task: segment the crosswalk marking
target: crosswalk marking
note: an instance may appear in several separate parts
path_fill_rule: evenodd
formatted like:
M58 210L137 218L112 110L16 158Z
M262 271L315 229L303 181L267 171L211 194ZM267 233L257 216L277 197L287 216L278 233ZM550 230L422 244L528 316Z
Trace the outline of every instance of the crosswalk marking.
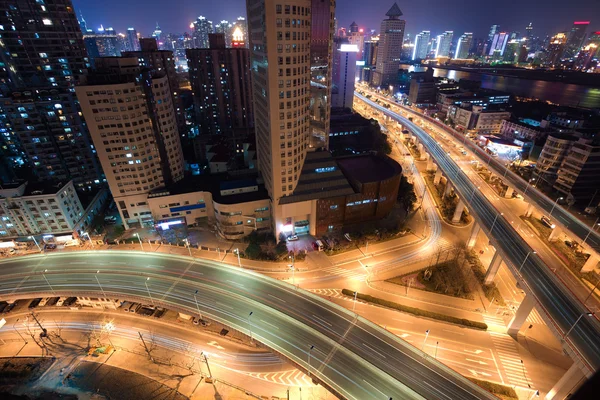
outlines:
M497 354L498 354L499 362L506 376L508 383L518 386L525 387L530 387L530 379L528 375L527 369L523 363L513 340L509 335L493 332L489 332Z

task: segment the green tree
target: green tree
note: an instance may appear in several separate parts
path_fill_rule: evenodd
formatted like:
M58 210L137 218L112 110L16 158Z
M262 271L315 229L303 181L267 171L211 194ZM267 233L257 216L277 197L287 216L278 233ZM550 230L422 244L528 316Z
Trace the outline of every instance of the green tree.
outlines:
M414 185L408 181L406 177L402 175L401 180L399 187L397 200L400 202L407 211L412 211L414 208L417 201L417 197L414 189Z
M259 259L262 252L260 245L254 241L251 241L247 247L244 252L247 258L252 259Z

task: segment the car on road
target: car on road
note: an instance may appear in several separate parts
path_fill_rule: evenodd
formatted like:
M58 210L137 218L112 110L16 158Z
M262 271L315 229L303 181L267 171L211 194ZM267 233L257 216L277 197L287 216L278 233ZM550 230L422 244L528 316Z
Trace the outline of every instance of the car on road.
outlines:
M53 250L57 248L57 245L54 243L48 243L44 245L44 249L47 250Z
M28 307L30 309L36 308L40 303L42 300L42 298L34 298L30 303Z
M288 237L287 240L288 241L295 241L299 240L298 236L296 235L292 235Z
M542 224L543 224L548 227L552 229L553 229L556 227L548 217L544 216L542 216L541 219Z

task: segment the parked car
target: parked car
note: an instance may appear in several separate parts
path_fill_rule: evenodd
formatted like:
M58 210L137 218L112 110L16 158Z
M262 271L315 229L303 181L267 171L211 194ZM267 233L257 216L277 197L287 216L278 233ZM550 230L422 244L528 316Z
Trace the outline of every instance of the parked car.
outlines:
M45 244L44 249L47 250L53 250L57 248L57 245L54 243L47 243L49 244Z
M199 325L200 322L200 318L198 317L193 317L192 323L195 325Z
M200 322L201 326L206 327L210 326L211 324L211 322L204 320L200 320Z
M77 299L76 297L69 297L63 302L63 306L65 306L69 307L76 303Z
M46 306L53 306L57 305L57 301L58 302L60 298L58 297L51 297L46 304Z
M547 217L546 216L542 216L541 218L541 222L546 226L552 229L556 228L555 227L555 223L554 225L551 220Z
M42 300L42 298L36 298L31 301L28 307L30 309L36 308L40 303Z
M153 316L155 317L153 318L161 318L165 314L167 310L166 309L161 307L157 307L157 308Z
M5 310L7 306L8 308L8 303L4 301L0 302L0 314L4 313L4 309Z
M8 306L4 309L3 313L8 313L10 312L17 306L18 302L19 301L15 301L15 302L8 304Z
M296 235L292 235L288 237L287 240L288 241L295 241L299 240L298 236Z

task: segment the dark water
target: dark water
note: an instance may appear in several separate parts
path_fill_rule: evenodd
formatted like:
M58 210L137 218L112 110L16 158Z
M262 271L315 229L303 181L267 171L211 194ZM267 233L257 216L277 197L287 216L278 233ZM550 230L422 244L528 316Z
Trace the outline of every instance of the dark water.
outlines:
M565 83L523 79L452 70L440 69L434 68L434 76L439 77L447 77L455 80L464 79L481 81L483 88L505 91L517 96L539 99L566 106L578 106L586 108L600 108L600 88Z

